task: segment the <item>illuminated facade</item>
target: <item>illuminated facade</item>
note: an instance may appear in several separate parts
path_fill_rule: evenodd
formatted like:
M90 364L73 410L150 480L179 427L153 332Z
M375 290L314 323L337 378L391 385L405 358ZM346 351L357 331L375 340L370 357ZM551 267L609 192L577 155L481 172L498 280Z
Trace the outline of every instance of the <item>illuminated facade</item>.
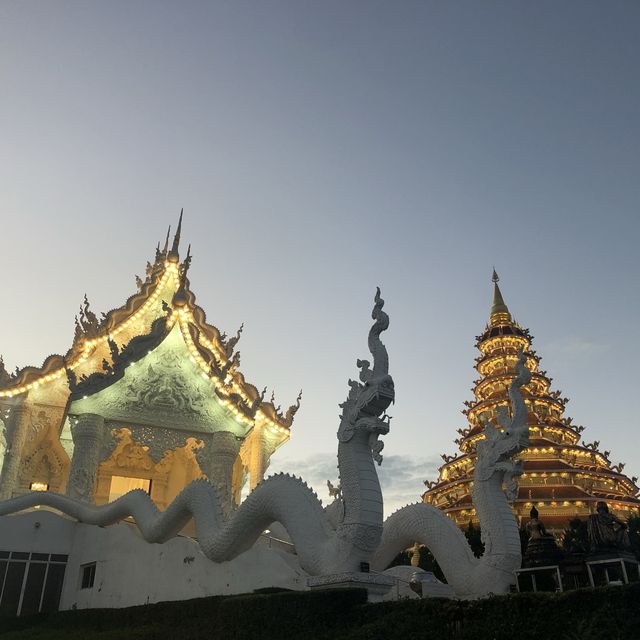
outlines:
M532 337L527 329L514 322L499 289L497 276L494 271L494 296L489 323L475 343L480 352L475 365L480 377L474 381L474 400L465 402L468 428L458 430L460 437L455 441L460 452L453 456L442 455L444 462L437 481L426 482L427 490L423 495L423 500L442 509L461 526L477 519L471 500L471 485L478 441L483 437L482 415L495 422L498 406L508 406L508 386L514 377L518 351L523 350L527 357L527 365L532 373L531 382L522 389L528 411L530 439L528 448L518 456L524 463L524 473L520 476L518 494L512 506L520 523L528 521L530 508L535 505L548 529L565 529L572 518L584 518L595 512L596 502L605 500L613 512L623 518L640 514L637 478L629 478L622 473L624 464L612 465L608 451L601 451L599 442L588 443L580 442L584 427L572 425L572 419L564 416L567 398L561 397L561 393L550 389L551 379L538 367L541 358L531 348Z
M10 376L0 362L0 500L43 488L102 505L135 487L147 491L158 506L163 509L192 480L206 476L217 488L225 511L239 503L241 490L248 476L251 490L262 480L273 452L289 438L290 429L300 400L283 413L239 373L239 352L234 351L241 332L230 338L206 322L205 312L197 305L187 275L191 259L189 251L182 262L179 257L182 214L171 248L168 234L162 251L159 244L153 263L147 263L146 280L137 278L138 290L123 306L97 318L86 299L77 318L74 342L65 356L50 355L40 368L27 367Z

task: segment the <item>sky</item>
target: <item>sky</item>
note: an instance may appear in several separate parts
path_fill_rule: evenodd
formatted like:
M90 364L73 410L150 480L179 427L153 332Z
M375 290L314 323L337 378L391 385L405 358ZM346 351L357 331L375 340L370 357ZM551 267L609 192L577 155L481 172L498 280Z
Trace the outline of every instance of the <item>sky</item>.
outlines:
M453 453L464 400L472 399L474 340L488 321L494 264L511 314L535 336L534 345L556 388L571 399L567 409L587 441L598 440L631 475L640 475L637 399L640 238L640 4L634 1L445 2L356 0L219 2L8 0L0 4L0 212L4 310L0 317L0 349L8 368L41 363L48 354L66 352L73 337L73 319L85 291L98 313L121 305L135 290L134 280L184 206L183 241L192 243L191 285L210 322L231 334L244 321L241 368L249 382L272 389L285 408L303 388L304 396L289 442L273 456L271 469L301 474L326 498L326 479L336 482L338 412L359 358L365 357L374 289L379 284L392 323L384 335L397 396L381 474L387 512L421 497L424 479L435 479L441 453Z

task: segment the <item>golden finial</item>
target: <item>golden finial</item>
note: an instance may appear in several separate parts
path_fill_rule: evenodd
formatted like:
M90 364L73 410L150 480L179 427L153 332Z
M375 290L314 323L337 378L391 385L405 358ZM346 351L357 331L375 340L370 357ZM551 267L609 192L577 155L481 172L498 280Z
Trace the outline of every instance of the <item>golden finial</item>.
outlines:
M490 321L491 325L497 325L510 322L512 321L510 313L507 306L504 301L498 284L499 278L494 266L492 276L492 281L494 284L494 293L490 316Z
M189 243L186 257L179 269L179 286L173 298L172 303L175 306L182 306L186 305L188 301L186 291L186 284L187 274L191 263L192 257L190 252L191 246Z
M191 264L192 257L190 252L191 250L191 246L189 243L188 247L187 254L183 263L181 273L183 285L187 275L188 271Z

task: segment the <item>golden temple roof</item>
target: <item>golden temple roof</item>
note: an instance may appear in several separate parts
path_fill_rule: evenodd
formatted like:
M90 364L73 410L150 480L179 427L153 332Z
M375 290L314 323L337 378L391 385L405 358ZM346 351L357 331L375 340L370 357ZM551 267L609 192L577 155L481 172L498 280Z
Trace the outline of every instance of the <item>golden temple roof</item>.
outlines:
M196 304L195 294L191 291L187 274L191 260L190 247L184 262L180 262L179 247L183 216L182 211L170 251L168 246L169 232L163 249L158 245L153 263L147 262L146 279L137 278L138 292L129 297L125 304L102 315L101 320L92 312L86 295L76 322L76 329L72 346L64 356L56 354L48 356L41 367L25 367L14 374L0 376L0 398L11 398L56 382L66 382L67 377L81 385L92 376L114 374L118 355L131 358L136 349L126 349L134 340L151 334L156 321L164 319L162 331L167 333L174 325L178 324L192 359L214 384L216 395L237 418L251 423L256 418L262 419L275 430L287 435L300 404L300 398L283 414L274 402L264 401L264 394L246 380L238 368L240 359L235 347L240 337L241 329L233 336L228 336L207 322L204 310Z
M528 329L522 327L513 320L498 285L498 276L494 269L493 276L494 291L489 323L475 342L480 354L475 360L475 367L480 376L474 381L473 399L465 402L464 414L469 424L458 430L460 437L455 440L459 451L454 455L443 455L438 480L424 482L428 489L423 495L423 500L442 509L460 525L465 526L475 515L470 496L478 442L484 437L482 416L495 420L499 407L509 406L508 388L515 375L515 367L520 350L525 353L527 366L532 372L531 381L521 389L527 409L530 434L528 447L518 457L522 460L524 472L520 480L520 490L513 507L517 516L526 517L532 505L536 505L551 525L562 527L572 518L588 516L598 500L609 500L611 508L623 517L640 514L640 500L636 477L628 477L622 473L623 464L614 465L609 458L609 451L599 451L599 442L581 443L584 427L572 424L572 419L564 415L567 399L557 390L551 390L551 379L544 370L539 369L540 358L531 347L532 337Z

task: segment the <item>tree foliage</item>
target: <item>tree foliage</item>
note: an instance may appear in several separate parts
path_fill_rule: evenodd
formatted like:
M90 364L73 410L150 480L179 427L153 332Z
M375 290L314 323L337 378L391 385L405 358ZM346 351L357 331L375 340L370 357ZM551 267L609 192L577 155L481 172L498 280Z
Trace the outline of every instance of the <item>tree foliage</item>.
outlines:
M628 525L629 537L630 541L633 551L638 559L640 559L640 516L634 516L629 518L627 523Z
M569 527L565 530L562 543L563 549L569 553L578 554L588 553L589 549L589 542L587 524L586 520L576 518L569 521Z
M470 520L464 533L475 556L479 558L483 555L485 549L485 545L482 541L481 534L481 530L479 526L475 526Z
M440 581L447 582L443 572L434 556L426 546L420 545L420 558L418 566L423 570L432 572ZM481 557L484 552L485 546L481 538L481 529L470 521L464 532L471 549L476 557ZM394 559L389 566L410 565L412 553L409 549L398 554Z
M0 639L7 640L153 640L172 638L183 640L210 640L214 638L232 638L236 640L309 640L434 640L544 640L624 640L637 638L640 625L640 583L626 586L580 590L561 593L533 593L498 596L473 600L446 600L431 598L367 604L365 590L346 589L203 598L179 602L166 602L122 609L78 610L0 620Z

